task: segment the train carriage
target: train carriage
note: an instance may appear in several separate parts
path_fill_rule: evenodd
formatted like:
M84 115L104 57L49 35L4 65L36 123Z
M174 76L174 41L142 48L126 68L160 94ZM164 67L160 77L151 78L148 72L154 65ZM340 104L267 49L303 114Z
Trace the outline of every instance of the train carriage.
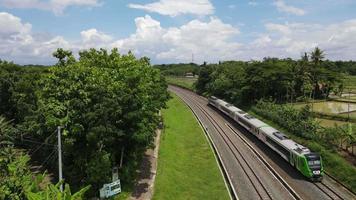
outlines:
M231 104L230 104L213 96L209 98L209 104L215 107L227 115L254 135L288 162L305 176L314 181L321 181L323 176L323 171L322 160L319 154L311 152L309 149L295 142L279 131L260 120L252 116L240 109Z

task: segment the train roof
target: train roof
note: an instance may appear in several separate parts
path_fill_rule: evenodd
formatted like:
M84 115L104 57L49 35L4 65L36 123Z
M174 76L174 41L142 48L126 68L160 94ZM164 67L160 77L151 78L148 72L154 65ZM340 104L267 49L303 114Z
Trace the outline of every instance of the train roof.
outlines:
M260 120L256 118L251 115L247 114L246 114L242 116L244 117L243 118L246 120L252 125L257 128L259 128L267 125L267 124Z
M274 139L276 142L280 144L285 148L289 150L293 150L298 154L302 155L310 153L310 150L307 148L301 145L290 139L285 135L281 132L274 128L269 126L267 126L265 127L259 128L270 137Z
M231 104L230 104L223 100L222 100L215 97L211 99L213 99L219 104L227 108L231 111L235 113L240 117L242 117L252 125L257 128L261 130L279 144L283 147L291 151L293 151L300 155L310 154L311 152L309 149L301 145L290 139L285 135L281 132L249 114Z

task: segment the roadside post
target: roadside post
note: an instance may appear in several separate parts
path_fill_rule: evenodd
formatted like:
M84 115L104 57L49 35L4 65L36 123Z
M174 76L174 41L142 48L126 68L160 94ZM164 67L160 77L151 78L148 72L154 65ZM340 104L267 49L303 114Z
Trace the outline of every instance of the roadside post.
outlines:
M112 170L112 182L110 183L104 184L102 188L101 188L99 192L100 194L100 199L103 199L111 197L116 195L120 193L121 193L121 185L120 180L118 176L118 167L114 167Z

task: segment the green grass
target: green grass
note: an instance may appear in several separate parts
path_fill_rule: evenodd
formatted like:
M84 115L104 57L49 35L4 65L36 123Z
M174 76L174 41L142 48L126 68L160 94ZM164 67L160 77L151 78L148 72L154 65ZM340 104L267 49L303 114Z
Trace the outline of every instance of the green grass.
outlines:
M125 200L129 198L131 194L132 193L127 191L123 191L115 197L114 196L114 200Z
M349 88L354 89L352 90L353 92L356 88L356 76L345 76L344 80L344 84L345 88ZM346 89L345 92L349 91Z
M229 195L222 176L219 169L213 153L205 136L200 126L189 109L177 96L173 95L173 99L168 102L168 109L162 111L165 128L163 134L162 132L158 160L158 166L154 195L153 200L167 200L171 199L178 200L225 199L229 199Z
M316 118L320 123L321 126L326 127L334 127L336 125L338 126L347 124L349 122L334 120L328 119Z
M170 84L171 84L175 85L180 86L187 89L194 90L193 84L197 81L197 78L193 78L179 77L170 76L166 76L166 81Z

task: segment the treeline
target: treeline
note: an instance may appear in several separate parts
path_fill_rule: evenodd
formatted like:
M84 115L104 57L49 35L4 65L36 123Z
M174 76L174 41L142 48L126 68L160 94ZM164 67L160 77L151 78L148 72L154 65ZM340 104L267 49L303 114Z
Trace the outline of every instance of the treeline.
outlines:
M79 53L80 57L77 61L70 51L59 49L53 54L59 61L57 65L50 67L23 67L7 62L0 62L0 114L9 120L13 120L15 131L10 132L16 148L23 148L32 153L31 158L38 160L45 160L54 152L50 145L37 145L25 141L32 141L38 144L51 144L56 145L56 132L57 126L61 126L63 131L62 141L63 157L63 166L65 182L70 184L75 191L84 186L91 185L91 189L87 192L87 196L95 196L104 183L111 182L111 173L112 167L119 166L123 154L123 164L119 175L123 185L132 184L138 164L146 148L152 145L159 119L158 113L160 109L164 107L169 96L166 90L167 86L163 77L157 69L152 68L147 58L137 59L132 54L120 55L116 49L111 51L90 49ZM51 170L56 170L56 159L48 165Z
M332 91L337 94L342 91L343 87L342 79L343 75L339 72L338 68L329 61L323 61L324 52L317 48L308 55L307 53L299 60L270 58L266 58L262 61L253 61L249 62L233 61L210 65L201 68L198 80L196 84L196 89L198 93L204 93L217 96L239 105L250 105L255 103L260 99L270 99L279 102L293 102L308 99L320 99L327 98Z
M182 64L169 64L155 65L154 68L161 70L161 73L166 76L185 76L187 72L188 73L192 73L194 75L198 75L200 70L200 66L194 63L190 63L186 64L184 63L180 63Z

